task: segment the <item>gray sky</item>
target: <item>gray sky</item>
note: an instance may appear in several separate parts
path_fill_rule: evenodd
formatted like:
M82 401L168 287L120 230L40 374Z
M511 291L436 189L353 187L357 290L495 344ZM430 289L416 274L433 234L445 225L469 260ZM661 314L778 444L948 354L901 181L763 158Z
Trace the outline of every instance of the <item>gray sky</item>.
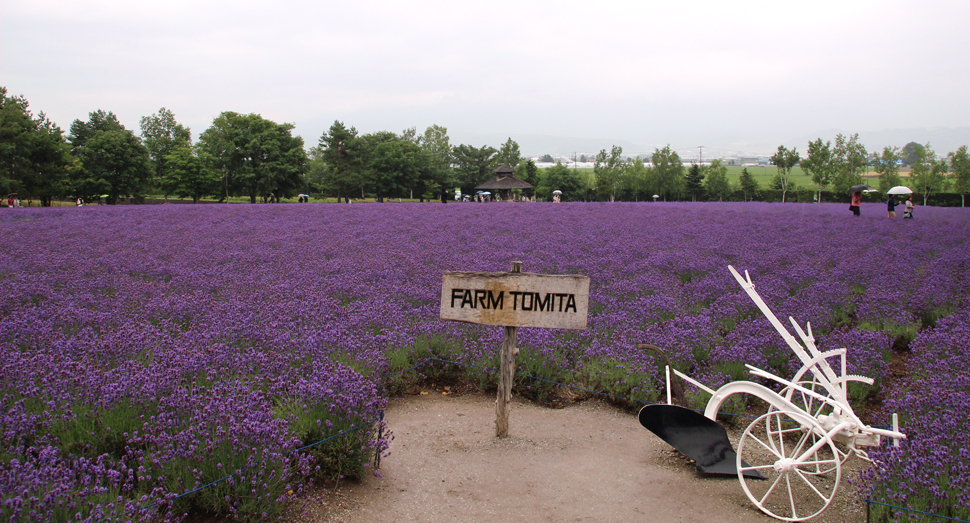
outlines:
M295 132L312 146L335 119L365 132L444 125L456 144L488 136L585 138L690 148L699 145L743 150L805 137L908 128L970 126L970 30L970 2L881 0L615 2L445 1L380 2L152 0L6 0L0 18L0 84L28 99L34 112L43 111L64 129L96 109L112 110L129 129L138 130L138 119L166 106L197 137L221 111L258 113L271 120L296 124Z

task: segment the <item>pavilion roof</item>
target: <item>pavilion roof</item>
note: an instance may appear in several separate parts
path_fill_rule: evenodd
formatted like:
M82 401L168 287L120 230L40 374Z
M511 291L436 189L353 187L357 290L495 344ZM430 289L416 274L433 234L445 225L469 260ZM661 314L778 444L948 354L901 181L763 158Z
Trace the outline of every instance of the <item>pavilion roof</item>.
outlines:
M524 181L518 179L510 175L499 175L497 177L487 181L475 187L476 190L500 190L523 189L529 189L534 187L532 185Z

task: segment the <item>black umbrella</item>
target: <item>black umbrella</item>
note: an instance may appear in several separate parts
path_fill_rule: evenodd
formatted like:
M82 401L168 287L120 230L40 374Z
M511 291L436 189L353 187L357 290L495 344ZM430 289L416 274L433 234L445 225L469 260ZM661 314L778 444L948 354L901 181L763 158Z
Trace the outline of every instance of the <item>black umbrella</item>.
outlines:
M851 187L848 191L849 195L857 192L862 192L862 191L870 189L870 186L865 184L859 184L861 185L856 185Z

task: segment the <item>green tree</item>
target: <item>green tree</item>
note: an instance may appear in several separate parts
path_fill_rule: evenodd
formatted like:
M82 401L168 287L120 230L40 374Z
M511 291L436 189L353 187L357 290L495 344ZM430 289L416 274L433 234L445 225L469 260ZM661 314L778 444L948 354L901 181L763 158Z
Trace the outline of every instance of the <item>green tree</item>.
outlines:
M156 179L160 180L166 176L167 172L166 157L171 153L191 145L191 131L177 122L173 113L169 110L163 107L157 113L140 119L141 138L149 153Z
M519 163L515 170L513 175L517 178L530 184L534 187L538 184L539 169L536 164L532 159L528 159Z
M240 114L233 112L224 112L215 118L212 125L200 137L200 146L220 174L223 197L234 195L249 196L251 203L255 203L260 195L277 199L294 195L303 185L303 173L306 169L307 159L302 138L292 136L293 124L278 124L257 114Z
M917 149L917 160L912 166L910 176L916 190L923 193L925 207L929 197L933 191L938 192L944 190L947 182L946 177L948 166L945 160L937 160L936 156L929 143Z
M586 190L585 184L581 176L576 170L570 169L562 164L561 161L557 161L555 166L543 169L540 174L539 178L539 182L536 188L537 195L545 199L551 200L553 195L553 191L557 190L562 191L561 201L578 201L584 199L584 194Z
M84 121L77 119L73 122L70 128L68 140L72 147L72 154L79 156L78 149L84 147L89 139L93 137L96 133L103 131L121 131L125 130L124 126L119 122L115 114L100 109L90 113L88 121Z
M385 197L396 196L403 196L416 185L421 176L423 171L429 170L432 162L430 155L415 142L404 138L395 137L391 134L391 140L386 137L378 138L376 144L370 149L369 160L368 186L376 195L379 201L383 202ZM369 139L372 135L365 135L364 140Z
M848 137L838 134L833 150L834 173L832 181L834 191L838 193L845 193L850 187L863 183L862 174L868 165L866 148L858 140L858 132Z
M821 194L825 187L831 183L833 174L835 169L830 141L823 142L819 137L815 142L809 142L808 147L807 157L800 161L800 165L804 171L810 174L812 182L816 185L818 190L817 197L817 202L821 203Z
M291 135L294 125L289 123L278 124L270 120L264 119L259 115L247 115L252 125L253 133L246 145L247 161L252 163L256 178L254 186L248 188L252 203L255 194L274 195L278 203L280 197L290 198L302 190L302 177L308 161L302 137Z
M493 177L495 166L494 158L497 152L493 147L485 146L478 148L470 145L460 144L453 149L455 168L458 183L464 193L472 193L475 187Z
M961 194L961 206L965 206L965 194L970 191L970 155L968 155L968 147L965 145L959 148L956 152L949 153L950 166L954 177L954 190Z
M723 165L720 159L711 161L711 165L706 168L707 173L706 177L705 186L707 192L712 199L716 198L720 201L731 194L732 190L731 185L727 177L727 167Z
M788 150L785 146L780 145L775 154L770 157L771 164L776 166L777 172L773 185L782 191L782 203L786 202L787 192L792 185L791 172L800 159L797 152L797 148L793 148L792 150Z
M755 180L754 176L749 173L746 167L743 168L739 179L739 183L744 194L745 201L749 200L749 195L752 199L760 188L759 183Z
M596 181L597 192L604 198L608 197L611 202L616 201L616 193L622 177L624 168L624 163L622 157L622 148L614 145L608 155L604 148L596 155L594 166L594 174Z
M308 156L307 170L303 174L303 193L312 194L334 194L337 192L336 188L330 185L332 179L330 168L327 164L324 158L324 150L318 145L309 149Z
M133 196L138 199L151 178L152 169L148 150L134 133L124 128L113 113L99 110L89 114L89 121L74 120L71 127L71 138L72 152L80 161L80 169L72 173L72 189L76 196L87 197L108 194L108 204L116 204L119 198Z
M35 198L41 200L41 205L46 207L51 206L53 198L63 196L68 190L68 175L71 171L70 167L74 162L70 155L70 147L67 143L61 129L42 113L34 120L35 127L31 137L29 159L31 168L21 179L22 190L29 204Z
M639 201L640 195L645 195L648 190L648 186L650 171L640 157L636 157L626 164L624 171L622 185L623 191L628 195L632 195L634 201Z
M596 179L594 173L588 169L578 170L574 167L573 169L583 184L584 190L584 201L593 201L597 199Z
M119 131L102 131L94 134L78 152L82 167L81 176L73 181L77 195L90 197L102 193L108 195L107 203L116 204L119 198L133 196L137 199L150 180L152 171L148 152L138 137L128 130Z
M671 150L669 144L661 149L655 149L651 159L653 167L650 171L650 187L665 201L669 198L677 197L681 192L684 184L685 170L678 154Z
M214 119L212 125L200 135L198 146L208 157L219 174L220 199L227 202L230 195L235 193L236 187L241 184L237 180L248 178L252 174L245 171L247 167L244 163L241 150L237 148L234 137L242 131L236 129L238 122L234 117L236 113L224 113Z
M430 197L444 189L455 185L455 176L452 168L453 156L453 148L450 143L447 128L439 125L431 125L425 131L420 141L421 148L427 153L431 168L423 171L417 182L417 192L422 198L426 195Z
M924 146L915 142L908 142L903 148L901 154L903 162L903 166L909 167L915 164L918 160Z
M60 128L55 125L42 113L34 118L24 97L6 97L7 89L0 86L0 189L3 193L18 192L20 198L29 202L34 198L40 198L42 206L50 206L52 198L63 195L66 190L68 168L72 162L67 144Z
M416 127L411 127L406 129L400 134L400 139L411 142L415 144L419 144L422 140L422 136L419 136L416 131Z
M873 160L874 168L878 174L879 184L879 191L885 193L894 186L898 186L902 184L901 178L899 172L899 165L901 158L899 148L886 146L880 155Z
M494 161L494 165L499 166L506 165L514 169L522 162L523 158L521 155L519 145L515 141L509 138L501 147L495 157Z
M700 166L696 163L692 163L685 176L685 189L691 200L695 202L704 195L704 181L705 175Z
M366 144L358 135L357 130L353 127L348 129L341 121L335 121L331 126L328 131L324 132L319 141L319 146L323 152L323 157L330 169L331 177L327 185L334 188L338 199L342 197L347 199L350 192L356 189L362 190L365 183L365 171L367 163Z
M165 173L159 181L161 187L165 194L173 194L180 198L191 197L195 204L202 197L218 194L220 187L220 176L219 171L213 168L214 163L211 158L207 158L203 148L194 148L186 144L171 151L164 157Z
M544 154L539 160L540 162L547 163L552 163L555 161L553 157L549 154Z

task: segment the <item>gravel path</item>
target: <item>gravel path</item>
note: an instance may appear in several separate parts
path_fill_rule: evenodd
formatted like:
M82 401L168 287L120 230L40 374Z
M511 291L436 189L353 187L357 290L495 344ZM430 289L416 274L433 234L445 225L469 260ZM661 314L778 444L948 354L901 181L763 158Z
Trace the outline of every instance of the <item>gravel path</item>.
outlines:
M381 462L383 478L369 477L358 483L347 482L334 489L316 488L303 513L289 520L318 523L370 523L376 521L427 522L530 521L651 522L742 522L773 521L749 503L736 478L699 475L688 461L640 425L635 416L598 401L589 401L559 409L550 409L515 400L510 419L510 438L499 440L494 435L494 398L477 394L445 395L435 392L392 400L385 415L394 437L390 455ZM852 502L853 488L843 480L836 502L813 523L864 521L864 507ZM737 432L731 434L736 446Z

